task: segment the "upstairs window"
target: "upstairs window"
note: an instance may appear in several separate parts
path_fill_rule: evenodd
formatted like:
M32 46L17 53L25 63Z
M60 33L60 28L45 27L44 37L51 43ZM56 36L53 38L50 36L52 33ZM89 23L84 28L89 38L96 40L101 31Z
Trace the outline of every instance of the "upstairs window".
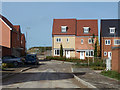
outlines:
M69 42L69 38L67 38L67 42Z
M61 32L65 33L66 31L67 33L67 26L61 26Z
M105 40L105 45L110 45L111 44L111 40Z
M114 41L114 45L120 45L120 39L115 39Z
M81 44L83 44L83 39L81 39Z
M89 33L89 27L83 27L84 31L84 33Z
M92 39L90 39L92 38L88 39L88 43L91 44L92 44Z
M61 38L56 38L56 42L61 42Z
M115 27L111 27L113 28L108 28L110 29L110 33L113 34L115 33Z

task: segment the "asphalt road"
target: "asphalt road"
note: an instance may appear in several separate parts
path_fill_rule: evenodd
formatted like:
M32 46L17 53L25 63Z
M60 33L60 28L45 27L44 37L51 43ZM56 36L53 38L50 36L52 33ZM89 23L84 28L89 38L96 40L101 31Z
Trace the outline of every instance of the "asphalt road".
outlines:
M33 68L22 73L19 73L14 76L9 77L11 78L7 78L3 80L2 79L2 84L3 88L86 88L85 86L75 80L71 72L71 64L67 63L65 63L57 61L44 61L46 62L41 62L41 65L37 66L39 67Z

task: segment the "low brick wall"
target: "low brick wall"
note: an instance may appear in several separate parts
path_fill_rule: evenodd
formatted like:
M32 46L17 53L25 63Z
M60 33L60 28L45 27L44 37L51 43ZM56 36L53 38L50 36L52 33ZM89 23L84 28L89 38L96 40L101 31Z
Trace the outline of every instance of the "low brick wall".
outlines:
M112 70L116 71L120 73L120 48L118 47L114 48L112 50Z

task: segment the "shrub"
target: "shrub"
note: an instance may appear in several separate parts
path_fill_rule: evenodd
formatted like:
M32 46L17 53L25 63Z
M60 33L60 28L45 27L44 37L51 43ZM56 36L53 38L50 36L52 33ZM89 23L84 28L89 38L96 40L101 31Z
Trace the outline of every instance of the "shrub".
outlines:
M120 73L119 73L115 71L102 71L101 73L102 75L107 76L111 78L116 78L114 79L120 80Z

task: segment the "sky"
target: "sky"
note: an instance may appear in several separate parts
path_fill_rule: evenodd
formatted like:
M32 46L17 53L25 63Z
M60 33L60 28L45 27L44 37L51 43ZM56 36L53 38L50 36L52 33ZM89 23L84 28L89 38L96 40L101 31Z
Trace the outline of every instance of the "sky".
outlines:
M70 18L83 19L98 19L99 27L99 35L100 33L100 19L114 19L118 18L118 3L116 2L3 2L2 5L2 15L6 17L13 25L20 25L22 33L23 33L26 35L27 32L27 48L38 46L52 46L52 31L53 19L66 19Z

